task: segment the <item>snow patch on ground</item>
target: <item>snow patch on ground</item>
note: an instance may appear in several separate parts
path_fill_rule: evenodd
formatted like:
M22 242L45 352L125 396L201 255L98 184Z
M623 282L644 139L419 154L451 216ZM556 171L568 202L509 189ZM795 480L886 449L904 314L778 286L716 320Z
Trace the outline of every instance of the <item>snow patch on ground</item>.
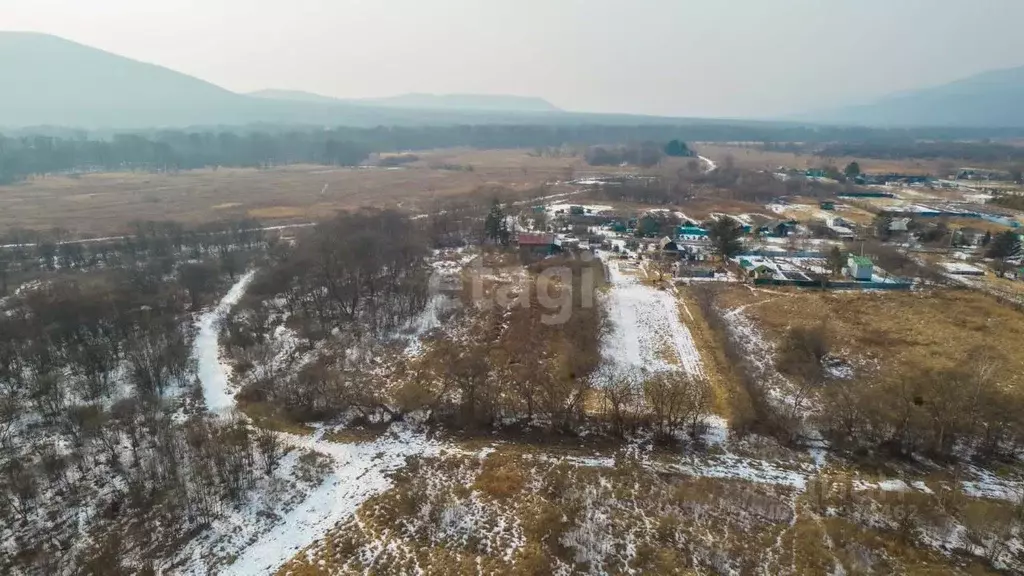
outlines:
M691 376L700 377L703 373L700 356L689 329L682 323L676 300L672 292L641 284L631 272L632 263L612 258L610 254L600 253L606 263L611 287L605 300L610 328L602 338L602 354L607 364L604 374L609 377L625 374L682 370Z
M203 314L197 322L198 333L194 341L193 354L198 364L198 374L202 385L206 407L210 412L224 414L234 407L234 396L228 385L228 368L220 361L219 334L219 323L243 296L256 271L250 271L238 280L215 308Z
M688 461L684 460L666 467L670 471L701 477L744 480L755 483L787 486L803 492L806 487L809 471L789 469L764 460L753 459L730 454L695 457Z
M703 423L706 429L703 435L704 442L710 446L725 446L729 439L729 424L727 420L717 415L710 415L705 417Z
M236 561L221 573L244 575L271 574L302 549L323 536L339 522L350 518L364 501L389 489L392 484L388 474L404 467L408 457L437 455L440 445L427 439L423 434L403 424L394 424L386 435L373 442L356 444L342 444L323 441L321 432L309 437L283 435L292 447L312 449L327 455L332 459L332 471L323 484L311 492L303 502L288 513L269 531L257 537L241 551ZM252 536L238 538L240 542L249 542Z
M723 316L730 334L744 352L744 356L755 368L757 375L765 381L778 385L783 378L778 373L774 366L775 348L773 344L766 339L753 320L744 313L744 307L740 307L727 312Z
M680 474L697 477L744 480L754 483L785 486L801 491L805 489L812 470L806 466L802 468L795 465L788 467L773 462L731 454L696 454L669 459L650 460L647 455L637 449L636 453L645 467L661 473ZM584 467L611 468L616 467L616 458L609 456L561 456L557 460Z
M562 213L569 214L572 207L578 207L583 209L586 214L599 214L603 212L611 211L613 207L609 205L596 205L576 204L563 203L559 204L551 204L546 207L546 211L551 214Z
M962 482L964 493L971 497L995 499L1018 503L1024 501L1024 484L1020 480L1004 479L987 470L972 466L968 471L976 477L972 480L966 480Z
M439 444L429 440L418 430L406 424L395 424L376 441L352 444L334 443L323 440L323 429L311 436L280 434L281 441L292 450L282 461L280 468L273 478L262 481L262 485L252 493L246 504L223 513L179 554L175 569L188 574L231 574L244 575L271 574L304 548L323 536L339 522L350 518L364 501L391 488L389 474L405 466L407 457L437 455ZM330 471L322 482L305 492L285 492L286 478L292 475L299 455L308 450L318 452L330 460ZM235 558L229 565L216 565L216 560L226 558Z
M410 423L395 423L384 435L372 442L347 444L324 441L322 428L310 437L279 433L280 441L293 450L285 460L275 477L279 482L266 481L266 486L254 492L247 504L237 509L225 511L199 536L190 543L179 557L187 564L182 572L192 574L271 574L300 550L322 536L339 522L350 517L364 501L392 487L388 475L405 466L409 456L434 456L440 447ZM236 283L215 309L203 314L197 324L199 330L194 349L200 381L209 411L227 415L235 406L228 384L229 372L220 360L218 324L241 298L255 274L250 271ZM273 494L281 491L288 471L294 467L297 454L308 450L325 455L330 461L330 472L322 483L306 494L291 494L285 503L271 504ZM229 567L209 566L207 558L236 558Z

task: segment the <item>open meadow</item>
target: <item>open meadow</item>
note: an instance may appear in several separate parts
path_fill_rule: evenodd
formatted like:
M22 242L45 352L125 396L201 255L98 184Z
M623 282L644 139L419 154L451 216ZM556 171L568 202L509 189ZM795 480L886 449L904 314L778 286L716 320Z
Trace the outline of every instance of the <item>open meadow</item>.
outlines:
M308 222L328 217L339 210L364 207L397 208L415 212L429 210L433 201L493 187L524 190L585 175L588 170L582 158L552 158L531 156L526 150L442 150L416 154L420 160L400 167L384 168L358 168L309 165L292 165L264 169L232 168L206 169L166 173L107 173L38 177L23 183L0 187L0 231L21 228L45 230L57 227L70 231L72 236L115 234L127 231L131 221L173 220L188 224L252 217L266 223Z
M763 337L777 347L782 343L787 331L795 327L811 328L823 323L834 354L860 378L910 377L932 370L952 369L970 362L971 358L983 351L996 361L997 377L1009 388L1021 393L1021 370L1024 365L1024 314L980 291L957 288L941 288L902 292L823 291L780 288L763 289L736 285L721 293L721 303L725 308L752 320Z
M934 174L943 163L942 161L917 160L913 159L892 160L846 157L826 157L809 154L800 154L791 152L764 150L758 145L700 143L699 148L703 154L721 165L731 160L737 168L755 170L774 170L781 166L800 169L816 168L829 164L842 168L852 161L857 161L863 171L870 173L899 173L911 175Z

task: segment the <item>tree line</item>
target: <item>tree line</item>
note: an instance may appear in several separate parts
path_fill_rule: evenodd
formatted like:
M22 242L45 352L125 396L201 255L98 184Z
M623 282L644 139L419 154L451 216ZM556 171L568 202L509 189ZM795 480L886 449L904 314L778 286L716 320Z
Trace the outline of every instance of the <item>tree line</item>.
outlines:
M505 148L558 148L564 146L592 146L612 142L670 142L664 149L654 146L636 159L646 161L663 153L675 156L687 156L691 151L681 144L686 141L800 142L814 144L834 142L859 142L882 147L874 156L925 157L916 148L888 150L884 146L905 146L916 139L956 140L971 137L972 130L943 129L885 130L862 128L779 126L761 123L705 125L689 123L652 125L606 125L584 124L550 125L475 125L359 128L353 127L318 128L264 125L224 129L158 130L93 134L60 128L25 130L0 136L0 186L38 175L93 170L181 170L220 166L261 167L305 162L332 165L357 165L373 153L464 146L484 149ZM975 145L940 142L942 155L972 159L979 153ZM1019 150L992 143L982 159L1019 157ZM852 154L872 158L867 150L850 147L827 149L828 154ZM995 137L994 131L988 130L983 137Z
M163 132L148 136L133 134L118 134L107 140L69 139L48 136L0 137L0 184L9 184L31 176L88 171L171 171L223 166L242 167L265 167L298 163L314 163L328 165L354 166L366 159L373 150L366 145L338 138L329 131L297 132L277 135L261 132L242 134L230 132L208 133Z
M592 146L586 150L585 159L590 166L618 166L626 164L648 168L655 166L660 162L665 154L662 147L652 142L642 143L643 144L612 146Z
M0 297L7 296L21 281L53 273L86 273L104 270L145 267L171 274L185 260L191 261L184 268L183 283L196 304L213 288L209 281L223 273L233 279L243 268L248 254L257 249L262 249L276 242L277 236L261 229L261 225L253 220L214 222L192 227L173 222L136 222L131 227L132 233L125 236L87 241L65 240L67 234L59 230L47 232L12 230L0 237ZM195 273L206 269L205 276Z
M952 141L924 141L905 140L889 142L869 141L850 141L831 143L813 150L816 155L828 157L850 157L889 159L919 159L926 160L949 159L958 159L969 162L992 163L1007 162L1020 164L1024 162L1024 148L1007 144L986 141L974 142Z

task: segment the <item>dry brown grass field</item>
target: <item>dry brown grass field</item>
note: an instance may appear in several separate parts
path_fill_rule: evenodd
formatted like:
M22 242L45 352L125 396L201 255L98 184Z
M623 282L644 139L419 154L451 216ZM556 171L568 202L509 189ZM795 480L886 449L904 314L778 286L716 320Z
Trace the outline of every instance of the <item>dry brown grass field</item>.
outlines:
M645 466L620 452L613 466L586 465L588 459L510 444L498 444L485 451L448 452L433 458L417 459L396 476L393 488L368 500L351 519L343 521L276 571L279 576L346 574L626 574L658 574L753 573L814 575L831 573L928 574L996 574L977 559L947 554L920 545L909 533L882 528L910 506L941 519L939 496L932 494L901 494L848 488L843 472L813 479L806 494L787 487L731 479L698 477L672 472L678 454L658 453ZM1006 504L966 499L962 507L979 516L1001 513ZM708 568L728 564L732 570Z
M879 173L926 174L935 172L942 162L909 159L903 160L887 160L846 157L824 157L807 154L799 154L763 150L758 147L748 146L712 144L699 143L694 146L701 154L723 165L730 156L736 167L755 170L761 169L773 170L781 166L803 169L818 167L827 164L833 164L841 169L850 162L856 160L864 172Z
M928 368L945 369L961 365L971 353L983 347L997 357L1001 381L1020 390L1024 365L1024 314L979 291L960 288L947 288L908 292L858 292L805 290L778 288L759 290L744 286L734 286L723 292L722 303L731 310L744 305L743 312L756 321L768 339L780 343L789 327L812 326L825 321L834 351L877 374L889 376L909 375Z
M331 215L338 210L372 206L415 210L428 208L433 201L495 186L523 190L595 171L587 167L581 158L548 158L531 156L524 150L483 151L454 149L418 153L420 160L403 168L389 169L293 165L264 170L228 168L195 170L176 173L99 173L75 177L51 176L0 188L0 232L14 228L45 229L60 227L76 235L109 234L125 231L130 223L137 220L173 220L190 223L251 217L270 223L306 221ZM440 168L472 167L472 171Z

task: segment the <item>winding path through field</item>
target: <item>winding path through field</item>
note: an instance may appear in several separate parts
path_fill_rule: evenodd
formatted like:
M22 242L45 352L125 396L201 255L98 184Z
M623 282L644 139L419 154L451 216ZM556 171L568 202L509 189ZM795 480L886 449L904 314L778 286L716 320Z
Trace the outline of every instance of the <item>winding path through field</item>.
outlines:
M717 169L717 164L712 160L706 157L702 156L698 156L699 159L706 164L707 168L706 172L711 172Z
M339 443L325 440L323 428L308 436L280 433L279 438L292 452L282 464L279 476L294 467L298 454L311 450L327 456L330 461L330 470L323 482L306 493L302 501L287 510L274 511L279 516L272 524L266 521L267 502L263 502L264 494L254 494L240 509L228 511L186 549L187 564L183 572L191 574L235 574L247 576L273 573L302 549L322 537L339 522L350 517L364 501L391 488L390 473L404 467L409 457L435 455L441 446L410 425L398 422L376 440L356 443ZM199 330L193 350L208 411L225 416L232 413L235 407L234 395L229 386L230 370L220 359L219 324L244 295L255 274L252 270L236 282L216 307L203 314L197 322ZM203 553L216 549L218 556L230 555L236 558L229 566L209 567Z
M206 407L210 412L221 414L231 411L235 406L234 395L228 388L229 370L220 360L219 329L221 321L243 296L256 271L249 271L238 280L215 308L203 314L197 322L198 333L195 340L193 356L197 361L199 378L202 385Z

